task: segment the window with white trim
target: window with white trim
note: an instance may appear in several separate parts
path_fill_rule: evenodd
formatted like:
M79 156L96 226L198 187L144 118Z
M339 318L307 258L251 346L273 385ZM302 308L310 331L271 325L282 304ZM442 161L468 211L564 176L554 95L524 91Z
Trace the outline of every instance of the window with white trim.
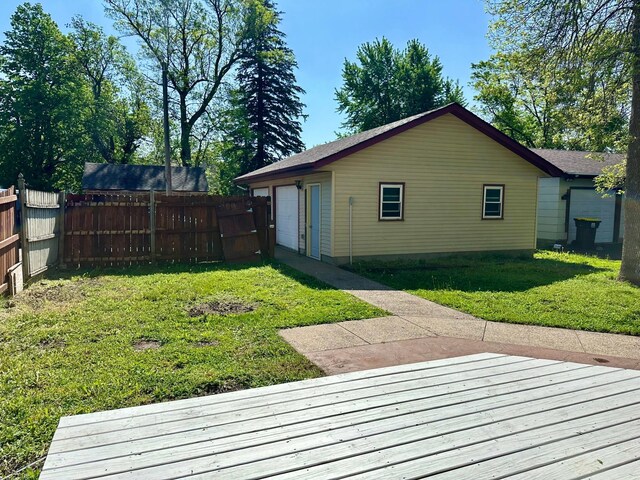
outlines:
M504 201L504 185L485 185L483 192L483 212L482 219L503 219Z
M379 210L379 220L403 220L404 184L398 183L380 183L380 188L379 197L380 201Z

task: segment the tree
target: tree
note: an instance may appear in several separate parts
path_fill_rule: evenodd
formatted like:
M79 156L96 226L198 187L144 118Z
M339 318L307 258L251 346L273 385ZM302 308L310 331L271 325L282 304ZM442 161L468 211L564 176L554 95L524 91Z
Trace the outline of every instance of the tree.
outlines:
M176 95L179 108L180 142L181 163L186 166L192 165L191 136L195 125L205 114L226 76L238 61L246 33L246 13L249 0L105 0L107 11L116 21L116 25L122 32L137 36L141 41L145 53L153 62L153 69L161 69L164 80ZM163 94L166 116L168 113L168 94ZM170 135L165 131L165 143ZM164 126L168 130L168 121Z
M343 79L343 86L335 92L339 112L346 114L347 119L342 125L352 133L369 129L454 102L466 104L459 83L442 77L442 66L438 57L432 58L426 47L417 40L411 40L403 51L397 49L384 37L380 40L361 45L356 53L357 61L351 62L345 59L342 75Z
M116 37L106 35L100 27L79 17L74 17L71 24L73 30L70 35L75 47L74 56L83 76L90 86L92 94L92 102L86 128L95 148L104 161L111 163L131 163L144 137L150 132L151 118L150 110L146 102L147 88L132 59Z
M227 152L228 156L235 157L239 168L238 174L242 174L265 166L304 149L304 144L301 139L301 122L304 106L299 97L306 92L296 83L294 70L297 66L294 54L285 41L285 34L277 28L282 18L271 0L259 0L251 5L249 12L249 29L235 78L237 86L230 98L231 110L228 114L230 127L226 132L237 141L231 147L235 152Z
M566 149L593 151L620 150L627 137L628 113L630 92L628 82L620 82L618 77L605 70L595 73L580 69L570 75L559 75L557 69L550 65L541 64L535 60L538 55L524 44L517 50L494 54L487 60L473 65L472 80L481 113L485 115L493 125L528 147Z
M7 32L4 44L0 46L0 183L13 183L19 173L23 173L32 186L45 189L58 188L71 188L76 185L82 170L83 152L87 145L87 139L83 127L89 95L86 85L74 67L73 46L69 39L63 35L49 15L44 12L41 5L25 3L17 8L11 19L11 30Z
M575 75L579 70L595 75L602 71L608 72L612 77L631 84L631 103L627 152L625 188L627 199L625 203L625 231L620 279L640 285L640 0L492 0L488 0L488 11L497 17L493 25L493 40L500 50L508 51L523 45L534 45L539 48L531 49L533 61L537 61L539 65L550 65L563 75Z

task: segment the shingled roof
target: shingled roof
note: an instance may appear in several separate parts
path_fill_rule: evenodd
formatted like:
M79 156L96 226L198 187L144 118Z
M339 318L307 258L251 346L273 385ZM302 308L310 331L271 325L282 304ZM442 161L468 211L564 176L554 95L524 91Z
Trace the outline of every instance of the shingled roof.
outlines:
M615 165L621 163L624 159L626 155L613 153L599 153L579 151L575 151L544 149L531 149L537 154L560 169L566 175L574 176L593 177L601 175L603 167Z
M457 103L453 103L443 107L422 113L363 132L315 147L236 178L235 183L245 183L275 176L293 175L319 168L417 126L446 114L452 114L488 136L550 175L557 176L562 173L557 167L500 131Z
M86 190L111 191L162 191L166 188L164 172L164 166L150 165L129 165L85 163L81 189ZM197 167L172 167L172 190L179 192L208 192L208 184L204 169Z

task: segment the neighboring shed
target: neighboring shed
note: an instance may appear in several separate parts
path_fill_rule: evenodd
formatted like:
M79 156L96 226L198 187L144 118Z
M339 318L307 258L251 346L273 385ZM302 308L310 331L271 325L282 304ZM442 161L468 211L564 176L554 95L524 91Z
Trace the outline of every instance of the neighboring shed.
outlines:
M350 259L420 257L443 253L493 251L530 252L536 247L536 226L537 183L539 178L562 174L558 168L457 104L450 105L323 145L311 149L237 178L235 182L250 185L253 195L270 195L273 199L277 243L323 261L342 264Z
M620 243L624 235L624 196L611 192L605 196L596 191L594 181L605 166L611 166L621 163L625 156L621 154L539 149L532 150L560 169L563 174L550 178L541 179L539 184L538 205L538 246L546 247L558 242L571 244L576 238L576 230L574 218L585 217L599 217L602 221L596 233L596 243Z
M150 165L130 165L86 163L84 169L82 181L82 189L84 193L148 192L152 190L157 191L164 191L166 187L164 166ZM209 189L204 169L197 167L172 167L172 190L176 192L191 192L206 193Z

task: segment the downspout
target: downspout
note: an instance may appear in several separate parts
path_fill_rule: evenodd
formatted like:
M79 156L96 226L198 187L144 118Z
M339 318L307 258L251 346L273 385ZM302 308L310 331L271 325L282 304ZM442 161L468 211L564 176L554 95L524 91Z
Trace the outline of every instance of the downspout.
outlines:
M351 265L353 264L352 247L353 232L352 228L353 210L353 197L349 197L349 264Z

